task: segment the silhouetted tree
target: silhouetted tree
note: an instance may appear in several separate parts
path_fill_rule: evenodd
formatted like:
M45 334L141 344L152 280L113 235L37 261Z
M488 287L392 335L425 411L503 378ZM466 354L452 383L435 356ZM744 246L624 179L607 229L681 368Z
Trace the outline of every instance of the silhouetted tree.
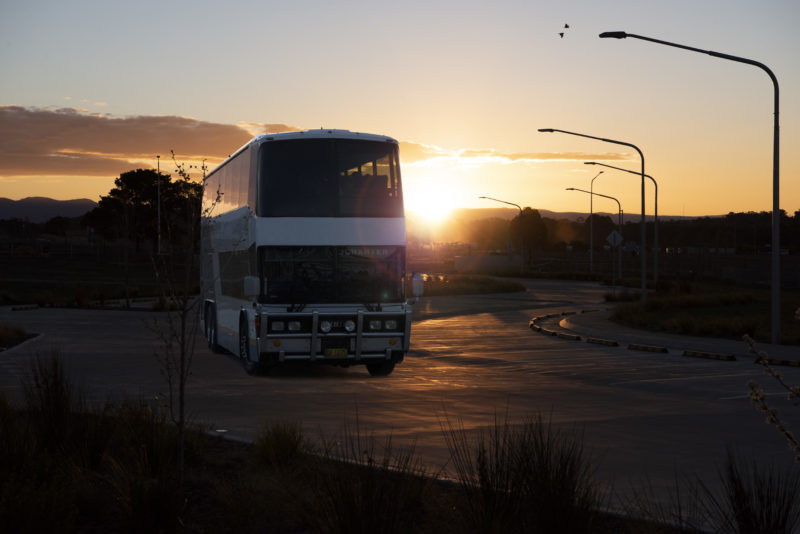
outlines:
M498 218L488 218L480 220L473 221L469 224L468 235L468 240L476 244L478 249L483 251L490 250L505 250L508 243L512 240L509 233L509 221Z
M617 222L608 215L601 215L594 213L584 222L584 234L586 237L586 243L592 243L595 250L603 248L607 243L606 239L618 226ZM592 239L589 239L590 228L593 233Z
M529 207L525 207L519 215L510 221L509 226L510 241L514 243L514 247L519 253L520 241L520 224L522 229L521 235L522 241L522 247L525 257L525 261L528 262L532 259L534 251L539 251L544 249L547 243L548 234L546 226L538 210L533 209Z
M99 201L98 206L85 216L84 224L93 228L107 239L128 239L135 243L137 254L143 241L151 241L154 251L157 245L158 227L158 202L160 181L161 225L162 238L169 245L180 241L188 234L183 222L179 225L174 221L186 221L190 210L197 211L197 217L192 218L199 226L199 209L202 185L183 179L173 182L168 174L159 173L151 169L137 169L121 174L115 181L115 187ZM198 235L196 231L191 234Z

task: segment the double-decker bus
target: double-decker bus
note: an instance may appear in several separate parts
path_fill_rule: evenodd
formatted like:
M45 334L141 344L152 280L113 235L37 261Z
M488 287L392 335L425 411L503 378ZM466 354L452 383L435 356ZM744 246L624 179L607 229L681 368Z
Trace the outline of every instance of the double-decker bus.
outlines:
M201 288L205 334L213 351L225 350L239 356L247 373L261 373L280 363L298 360L344 365L365 364L371 375L389 375L409 350L411 327L411 301L406 301L406 230L397 141L386 136L323 129L256 136L204 178L201 249L202 259ZM414 297L421 295L421 283L414 282Z

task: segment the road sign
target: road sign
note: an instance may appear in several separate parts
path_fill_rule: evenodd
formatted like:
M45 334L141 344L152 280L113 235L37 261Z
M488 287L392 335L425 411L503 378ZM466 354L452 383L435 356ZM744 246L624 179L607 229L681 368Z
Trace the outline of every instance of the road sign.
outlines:
M608 243L615 247L621 245L623 241L623 237L618 231L614 230L608 235L606 239Z

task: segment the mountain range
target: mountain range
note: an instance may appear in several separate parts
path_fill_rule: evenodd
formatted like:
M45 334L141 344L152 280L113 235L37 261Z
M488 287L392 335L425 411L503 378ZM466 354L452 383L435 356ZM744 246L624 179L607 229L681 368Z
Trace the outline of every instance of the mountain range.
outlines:
M33 223L43 223L54 217L59 216L71 218L83 215L97 206L97 202L87 199L59 200L43 197L29 197L18 200L13 200L6 198L0 198L0 220L11 219L26 219ZM510 219L518 215L519 210L510 208L485 208L477 209L461 208L453 211L449 219L464 222L495 217L503 219ZM555 212L544 209L537 209L542 216L557 219L565 219L576 220L580 218L586 218L587 213L573 212ZM638 222L640 214L624 214L625 222ZM419 218L410 212L406 215L412 224ZM617 213L598 212L598 214L609 215L615 223ZM675 219L684 217L669 216L663 218ZM647 215L646 220L651 221L653 215Z
M0 198L0 220L11 219L22 219L34 223L43 223L57 216L71 218L83 215L97 206L97 202L87 199L59 200L43 197L28 197L18 200L14 200L6 198Z

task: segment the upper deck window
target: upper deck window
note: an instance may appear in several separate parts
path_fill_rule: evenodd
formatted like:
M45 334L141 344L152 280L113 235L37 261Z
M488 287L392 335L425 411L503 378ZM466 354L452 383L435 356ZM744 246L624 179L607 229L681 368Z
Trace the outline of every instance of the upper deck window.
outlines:
M403 205L397 149L396 144L377 141L342 139L293 139L266 143L261 146L259 172L260 215L270 217L403 217Z

